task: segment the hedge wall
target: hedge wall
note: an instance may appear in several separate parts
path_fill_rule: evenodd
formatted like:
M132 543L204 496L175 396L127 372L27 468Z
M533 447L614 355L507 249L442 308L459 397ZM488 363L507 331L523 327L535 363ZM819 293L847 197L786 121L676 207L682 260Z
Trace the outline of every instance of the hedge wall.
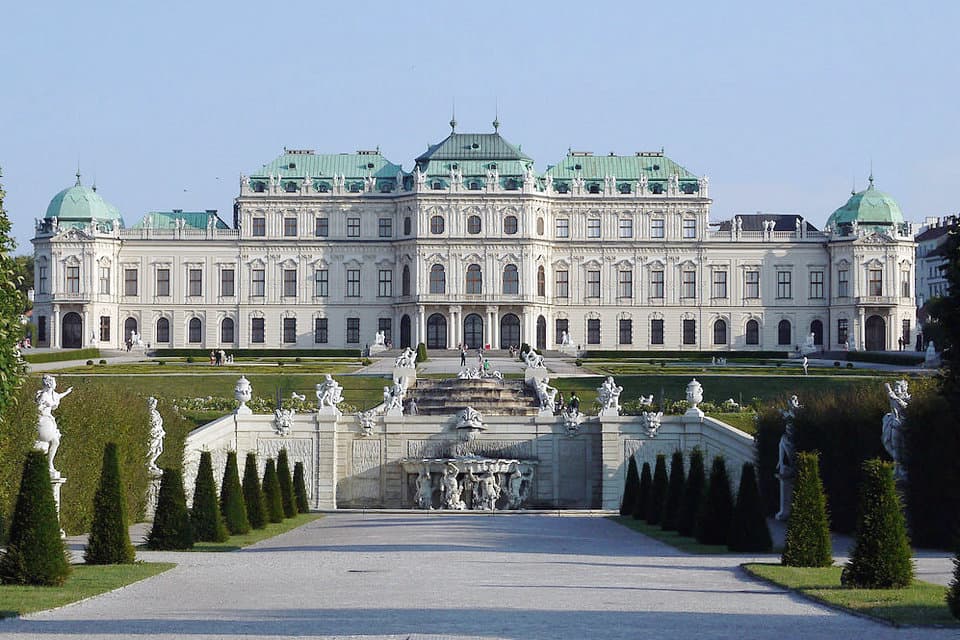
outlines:
M729 360L748 359L783 359L789 357L790 352L786 351L641 351L619 350L587 350L581 357L587 359L612 359L616 360L633 359L708 359L712 357L723 357Z
M96 348L88 348L84 349L78 349L62 350L39 353L22 352L23 357L26 362L35 364L75 360L80 360L95 359L100 357L100 350Z
M361 358L361 349L229 349L225 351L236 358L253 357L311 357L315 358L328 357L344 357ZM164 349L151 349L152 357L184 357L191 356L205 359L209 358L210 349Z
M904 366L910 366L922 364L925 359L925 354L920 352L906 351L901 352L846 352L844 360L855 362L860 362L890 364Z

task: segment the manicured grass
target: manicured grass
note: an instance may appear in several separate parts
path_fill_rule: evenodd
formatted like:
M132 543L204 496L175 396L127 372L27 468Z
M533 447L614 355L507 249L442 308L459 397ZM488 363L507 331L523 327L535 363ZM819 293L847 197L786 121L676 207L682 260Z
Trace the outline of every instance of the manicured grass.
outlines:
M113 590L156 575L175 567L173 563L138 563L133 564L111 565L74 565L72 573L64 585L60 587L5 585L0 586L0 617L13 617L24 614L58 607Z
M148 361L129 363L83 365L61 369L59 373L67 374L112 375L230 375L271 374L280 372L306 374L342 374L355 372L361 365L358 361L314 361L297 363L292 360L283 361L281 366L276 361L254 362L249 363L237 362L233 364L215 367L206 362L200 363L191 363L171 361Z
M931 625L960 627L960 620L953 618L945 602L946 587L919 581L904 589L847 589L840 586L841 567L813 568L788 567L778 564L755 564L743 564L744 570L749 574L790 589L817 601L899 625Z
M608 519L647 536L671 546L681 551L694 554L723 554L730 553L726 546L718 545L704 545L689 537L681 536L676 531L663 531L659 525L649 525L643 520L638 520L630 516L609 516Z
M709 413L708 416L721 421L749 434L754 435L756 430L756 414L752 411L745 411L737 413Z
M294 518L285 519L279 523L268 523L264 529L252 530L248 534L235 535L220 543L214 542L199 542L195 544L191 551L198 552L224 552L235 551L261 541L287 532L322 517L322 514L315 513L297 514ZM146 549L145 545L140 545L139 549Z
M87 348L89 349L53 351L36 353L27 351L22 354L23 358L26 362L35 364L42 363L76 360L96 359L100 357L100 351L96 348Z

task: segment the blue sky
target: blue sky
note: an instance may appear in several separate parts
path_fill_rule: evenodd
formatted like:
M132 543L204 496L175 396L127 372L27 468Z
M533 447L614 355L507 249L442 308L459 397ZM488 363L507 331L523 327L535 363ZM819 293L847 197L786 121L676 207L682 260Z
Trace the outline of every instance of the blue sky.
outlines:
M101 195L119 207L128 226L152 209L218 209L229 222L240 173L256 169L288 147L339 153L375 147L409 171L415 156L447 134L453 99L460 131L489 131L498 103L503 135L534 158L540 171L561 159L569 147L601 153L660 149L695 173L710 176L714 221L751 211L799 212L819 226L847 197L854 181L863 189L872 161L878 187L896 197L909 220L958 211L954 188L960 181L958 52L960 2L701 2L665 3L617 2L341 2L43 2L6 4L0 25L0 165L19 253L29 252L34 218L42 216L52 195L73 183L78 160L86 184L96 179Z

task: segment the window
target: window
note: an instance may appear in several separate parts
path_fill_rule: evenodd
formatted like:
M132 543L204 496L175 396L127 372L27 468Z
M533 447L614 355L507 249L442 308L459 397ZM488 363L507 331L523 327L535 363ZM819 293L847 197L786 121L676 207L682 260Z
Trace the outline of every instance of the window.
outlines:
M537 274L537 295L541 297L545 297L545 269L542 265L538 267Z
M378 236L381 238L391 238L393 234L392 227L392 218L379 218L378 223Z
M38 285L38 293L44 294L48 292L48 266L39 266Z
M188 296L202 296L202 269L188 269Z
M445 269L443 265L435 264L431 266L429 278L429 292L432 294L445 294Z
M601 238L601 223L600 219L587 219L587 238Z
M235 333L234 329L235 327L233 319L229 318L225 318L221 324L221 331L220 342L223 344L232 344L235 339Z
M346 342L349 344L359 344L360 340L360 318L347 318L346 329Z
M317 269L315 272L315 297L328 297L328 290L329 278L327 269Z
M902 338L905 349L909 349L911 338L911 320L907 319L903 319L902 322L901 338Z
M482 274L480 266L475 264L468 265L466 276L466 294L482 294Z
M404 218L403 225L403 232L405 236L409 236L412 231L412 223L411 218L408 216Z
M378 331L383 333L386 342L392 343L392 318L378 318Z
M682 230L684 239L692 239L696 238L696 220L691 218L684 218L682 222Z
M650 344L664 344L664 319L651 319Z
M517 217L511 215L504 218L504 233L512 235L517 233L518 229L518 221Z
M842 345L846 344L848 340L848 335L849 325L847 319L842 318L837 320L837 340L838 344Z
M282 337L283 343L288 344L296 343L297 337L296 322L296 318L287 317L282 319Z
M232 297L236 294L234 293L235 285L235 274L234 269L221 269L220 276L221 274L220 293L221 297Z
M392 277L393 271L389 269L382 269L378 271L378 297L393 297L392 286Z
M475 215L471 215L468 219L467 224L467 229L468 233L473 234L479 234L482 229L482 222L480 216Z
M591 270L587 271L586 286L586 298L600 298L600 270Z
M845 269L838 270L838 297L844 298L849 296L849 270Z
M727 344L727 326L725 320L719 319L714 322L713 333L714 334L713 341L714 345L723 345Z
M110 267L101 266L99 269L99 294L110 294Z
M901 297L909 298L911 294L910 271L907 269L905 269L900 271L901 277Z
M283 269L283 297L297 297L297 269Z
M868 295L873 296L882 296L882 269L869 269L868 274Z
M360 237L360 218L347 218L347 237Z
M587 319L587 344L600 344L601 342L600 319Z
M430 230L431 234L440 234L444 233L445 227L445 221L443 217L439 215L433 215L430 220Z
M657 239L661 239L665 237L665 223L664 219L660 218L653 218L650 223L651 225L651 238Z
M555 320L555 343L560 344L563 339L563 335L566 333L569 337L569 320L564 318L562 319L559 318Z
M42 343L47 341L47 316L41 316L38 318L37 331L37 341Z
M791 338L791 324L789 321L784 319L778 323L778 345L790 345L792 341Z
M101 342L109 342L111 338L110 339L111 329L111 320L110 316L100 316L100 325L99 338Z
M618 298L633 298L633 270L619 270L618 289Z
M630 218L623 218L619 220L619 238L633 238L633 220Z
M284 237L295 237L298 235L297 230L297 217L285 217L284 220L283 233Z
M536 228L538 236L543 236L545 232L545 228L544 221L543 217L537 217Z
M693 270L684 270L681 275L681 287L680 298L691 299L696 297L696 272Z
M682 319L682 343L685 345L696 345L696 321L693 319Z
M264 217L252 217L252 235L255 237L263 237L267 234L265 234L266 221Z
M329 218L325 217L317 217L315 220L315 236L320 237L329 237Z
M256 268L251 270L251 297L263 297L265 294L265 270L261 268L259 269Z
M314 341L318 344L326 344L328 341L328 318L315 318L314 329Z
M618 323L618 343L624 345L632 344L632 319L620 319Z
M265 342L265 318L255 317L251 319L251 343L261 344Z
M134 296L138 295L138 269L124 269L124 296ZM68 269L68 291L74 292L72 288L71 290L69 267ZM78 286L79 274L79 267L72 267L72 269L76 269L77 286Z
M410 270L408 265L404 265L402 272L401 289L401 296L410 296Z
M663 269L655 269L650 272L650 298L663 299Z
M744 299L758 299L760 296L760 272L756 270L744 271Z
M723 299L727 298L727 271L723 270L715 270L713 273L712 297Z
M156 341L159 343L170 343L170 326L168 318L158 318L156 325Z
M777 271L777 299L788 299L792 298L792 272L788 271Z
M569 298L569 272L566 270L559 270L555 272L556 276L555 283L555 297L560 298Z
M190 319L188 326L188 341L191 343L200 343L202 339L202 327L201 320L195 317Z
M812 299L822 299L824 296L824 291L823 287L824 281L824 271L810 271L810 288L809 297Z
M347 278L346 297L360 297L360 269L347 269Z
M510 294L515 295L519 293L519 276L517 266L512 264L505 266L502 276L502 289L504 294Z
M556 238L569 238L569 218L558 218L556 221Z
M745 329L745 341L747 345L759 345L759 324L757 320L752 319L747 321Z

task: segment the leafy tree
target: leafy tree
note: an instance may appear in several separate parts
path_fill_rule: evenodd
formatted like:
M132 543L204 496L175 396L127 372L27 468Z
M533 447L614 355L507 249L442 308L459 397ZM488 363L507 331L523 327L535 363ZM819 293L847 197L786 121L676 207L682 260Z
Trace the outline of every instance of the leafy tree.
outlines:
M653 525L660 524L667 494L668 480L666 469L666 458L665 454L657 454L656 459L650 496L647 506L647 515L646 520L648 524Z
M100 482L94 497L94 515L84 557L87 564L126 564L133 563L135 559L135 552L130 540L126 515L125 500L123 494L117 444L112 442L105 445Z
M299 461L294 464L294 472L293 487L296 506L299 513L308 513L310 510L306 487L305 479L304 464Z
M797 567L823 567L832 565L832 550L825 495L819 473L819 455L815 452L798 452L797 457L797 473L782 555L782 564Z
M22 477L12 519L6 551L0 557L0 580L5 584L56 586L63 584L71 570L64 542L61 538L59 525L49 472L47 454L35 450L29 452L24 463Z
M746 552L770 552L772 548L771 534L765 517L758 487L754 465L750 463L744 463L742 467L737 499L732 518L728 538L728 545L731 551Z
M678 533L683 536L692 536L696 530L697 515L703 497L706 481L703 453L699 448L694 448L691 453L690 460L690 467L684 492L683 499L678 520Z
M220 510L228 531L232 535L243 534L249 532L251 527L249 522L238 472L237 455L235 451L228 451L220 495Z
M289 465L287 450L285 448L281 448L278 455L277 462L277 474L280 487L283 511L285 519L293 517L297 514L297 510L294 496L291 472Z
M274 523L282 522L284 515L281 491L277 472L274 460L272 458L267 460L263 480L263 491L265 498L267 515L269 522Z
M252 452L248 452L246 457L243 480L243 494L247 515L250 525L254 529L262 529L266 526L267 518L265 499L258 475L257 469L256 454Z
M147 547L154 550L181 550L193 548L194 538L190 515L186 505L186 500L180 472L173 468L164 468L158 495L153 525L147 539Z
M229 536L219 508L212 466L212 457L210 451L202 451L200 458L196 479L191 512L191 520L195 541L224 542Z
M35 261L33 255L18 255L13 258L14 264L13 266L18 284L17 288L20 293L24 305L23 312L29 311L33 306L28 297L28 291L33 288L34 282L34 267Z
M635 456L631 456L629 460L620 509L619 512L622 517L632 513L639 491L639 475L637 469Z
M860 485L860 501L854 547L842 574L841 584L856 588L902 588L909 585L913 578L912 552L907 534L905 520L896 490L892 464L876 459L865 461L862 466L863 476Z
M3 206L5 191L0 183L0 419L6 414L6 410L14 400L14 393L21 383L26 373L25 365L18 353L17 344L22 338L25 332L19 318L26 308L26 298L19 290L23 283L12 254L16 244L11 235L11 225Z
M960 619L960 549L953 560L954 568L953 578L949 586L946 596L947 605L954 617Z
M728 473L726 469L725 460L722 456L716 456L713 460L711 472L705 497L698 513L696 534L697 540L704 544L727 545L733 511L733 500Z
M673 531L677 530L680 510L682 504L685 481L683 452L677 449L672 455L668 488L661 525L664 530Z
M633 511L633 519L646 520L648 507L650 500L652 481L652 474L649 462L643 462L638 492Z

